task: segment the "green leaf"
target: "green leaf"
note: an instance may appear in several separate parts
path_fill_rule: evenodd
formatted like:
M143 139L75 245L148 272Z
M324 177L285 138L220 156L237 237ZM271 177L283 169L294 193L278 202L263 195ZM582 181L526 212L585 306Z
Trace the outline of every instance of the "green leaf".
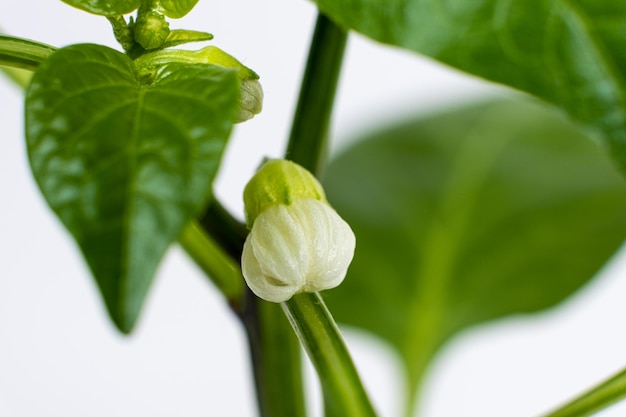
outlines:
M457 0L435 1L409 0L315 0L321 10L344 26L354 29L376 40L414 50L467 72L528 92L563 108L576 120L598 132L611 148L622 170L626 174L626 55L622 42L626 36L626 2L610 0Z
M406 363L412 393L416 392L425 367L442 344L457 332L476 324L514 314L536 312L554 306L587 282L616 250L626 236L626 184L594 144L558 116L534 104L497 101L450 112L377 133L348 149L330 164L325 181L328 199L352 226L357 238L356 256L345 281L339 288L327 292L328 305L338 321L374 332L395 347Z
M160 6L160 11L167 16L171 18L180 18L184 16L188 13L194 8L198 1L199 0L159 0Z
M238 109L239 84L236 71L208 65L173 64L163 68L150 86L137 81L134 63L123 54L103 46L84 44L61 49L44 62L34 76L26 97L26 135L31 166L35 177L48 203L77 241L97 281L112 319L122 331L129 332L134 325L156 269L167 248L179 235L185 224L202 210L211 196L211 185Z
M162 47L162 48L166 48L181 45L187 43L194 42L198 42L205 41L213 39L213 35L209 33L189 30L171 30Z
M105 16L114 16L127 14L139 8L142 0L61 0L65 3L77 8L93 14Z

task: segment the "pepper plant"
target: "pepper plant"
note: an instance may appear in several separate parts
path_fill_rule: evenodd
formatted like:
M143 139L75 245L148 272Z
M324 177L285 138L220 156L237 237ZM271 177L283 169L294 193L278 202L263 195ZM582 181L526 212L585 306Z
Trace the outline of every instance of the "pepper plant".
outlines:
M369 331L392 346L402 359L407 377L406 416L415 411L427 367L446 342L466 328L515 314L541 312L560 303L592 279L626 237L626 108L625 3L607 1L411 0L314 0L318 15L291 130L283 157L262 162L245 190L246 223L223 207L212 188L234 127L254 117L263 117L263 74L217 45L211 32L170 28L170 22L191 13L198 0L64 0L66 4L108 20L119 48L87 43L58 47L14 34L0 34L0 66L25 92L25 141L32 173L43 197L77 244L101 294L111 322L123 335L133 332L164 254L176 242L189 254L223 296L247 335L260 416L296 417L309 415L304 398L300 346L305 350L320 379L325 416L377 416L335 321ZM545 104L523 99L484 102L375 132L328 159L329 126L346 42L352 32L430 57L460 70L535 96ZM626 370L554 411L546 410L545 417L579 417L593 414L626 397Z

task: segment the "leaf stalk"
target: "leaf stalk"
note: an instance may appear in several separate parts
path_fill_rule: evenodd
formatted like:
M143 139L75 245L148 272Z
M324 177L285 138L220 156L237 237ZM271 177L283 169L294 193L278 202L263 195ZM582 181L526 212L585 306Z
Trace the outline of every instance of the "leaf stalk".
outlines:
M4 35L0 35L0 65L5 66L33 71L54 52L56 51L56 48L45 44L21 38Z
M554 411L543 417L585 417L590 416L626 398L626 368L615 375Z

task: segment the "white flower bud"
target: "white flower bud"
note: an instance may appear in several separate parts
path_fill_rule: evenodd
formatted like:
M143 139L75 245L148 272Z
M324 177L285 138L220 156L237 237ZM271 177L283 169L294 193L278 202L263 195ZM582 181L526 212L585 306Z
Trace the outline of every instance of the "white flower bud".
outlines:
M283 160L273 160L266 163L249 182L244 193L247 220L251 230L244 244L242 259L242 271L247 284L255 294L266 301L283 302L300 292L315 292L336 287L343 281L355 251L355 236L348 224L328 205L321 186L314 176L299 165Z
M298 199L290 205L279 204L269 207L259 214L244 245L242 260L243 275L248 285L255 294L265 300L273 302L283 302L300 292L314 292L336 287L343 281L355 250L355 236L347 223L327 204L315 199Z

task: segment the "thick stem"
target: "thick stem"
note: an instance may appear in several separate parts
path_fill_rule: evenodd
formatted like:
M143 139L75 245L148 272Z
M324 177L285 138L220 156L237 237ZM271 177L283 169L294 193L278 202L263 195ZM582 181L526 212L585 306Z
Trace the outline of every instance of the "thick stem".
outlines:
M264 302L245 288L238 300L229 300L233 309L240 319L246 331L250 351L260 417L306 417L301 362L301 353L298 341L278 305ZM200 219L199 224L234 262L239 266L243 245L248 232L245 225L233 217L218 201L214 200ZM214 263L216 259L204 258L209 263Z
M132 49L135 44L133 35L131 29L123 16L112 16L106 18L110 23L112 27L114 35L116 39L127 53Z
M575 399L558 409L544 416L545 417L585 417L590 416L619 401L626 398L626 370L624 370Z
M363 417L374 417L376 414L362 385L358 374L341 335L330 313L326 307L320 295L316 293L303 293L295 296L282 304L283 309L297 335L308 354L315 368L322 383L322 388L326 402L325 406L327 415L338 416Z
M336 25L325 16L320 14L317 20L306 67L286 153L286 158L299 164L318 176L321 171L327 146L328 130L344 53L347 41L347 33Z
M241 316L248 338L253 367L259 412L261 417L306 417L306 413L301 362L301 353L299 344L281 310L279 305L262 301L248 290L246 308Z

